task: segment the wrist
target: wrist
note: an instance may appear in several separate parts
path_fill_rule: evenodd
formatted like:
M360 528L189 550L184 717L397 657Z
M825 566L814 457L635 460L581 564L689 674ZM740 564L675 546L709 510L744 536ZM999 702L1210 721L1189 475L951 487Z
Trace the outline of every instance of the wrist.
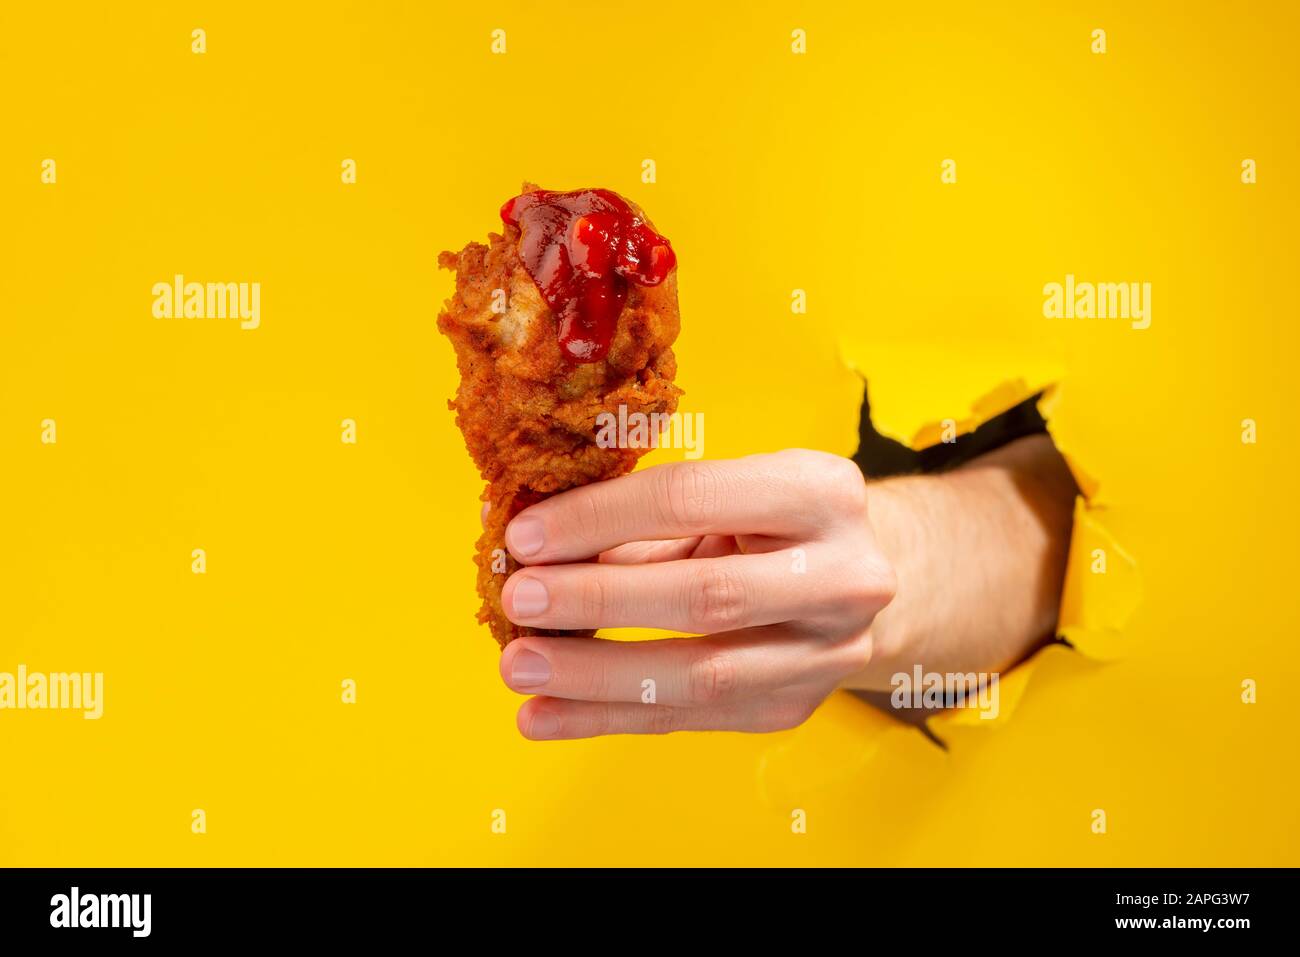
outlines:
M868 517L880 551L893 567L897 584L895 598L872 622L872 662L846 686L873 689L886 688L893 673L909 671L918 664L931 671L997 671L1012 666L1054 632L1069 545L1075 487L1066 463L1044 435L1019 440L952 471L880 481L868 486Z
M872 659L851 687L887 687L891 675L900 670L910 670L913 664L923 660L948 611L955 568L945 567L953 558L951 549L943 546L944 528L949 527L958 509L953 501L956 490L941 476L920 475L882 480L868 484L868 518L877 547L893 569L896 585L894 600L877 615L872 624Z

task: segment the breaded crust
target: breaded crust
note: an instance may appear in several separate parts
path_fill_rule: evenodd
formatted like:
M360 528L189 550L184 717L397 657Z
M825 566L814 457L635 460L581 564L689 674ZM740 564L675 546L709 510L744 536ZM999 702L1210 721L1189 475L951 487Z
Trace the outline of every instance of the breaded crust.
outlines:
M579 365L565 358L559 345L557 322L519 258L519 229L507 225L504 234L490 234L488 244L471 243L458 253L442 252L438 265L456 272L456 290L438 318L438 329L453 342L461 378L456 397L449 402L473 459L487 484L482 497L490 505L484 533L477 542L478 591L483 600L479 616L502 647L518 636L543 632L511 624L502 611L501 587L519 566L504 548L504 528L517 512L552 493L629 473L647 449L600 448L596 441L599 413L674 413L681 390L673 383L676 367L671 345L680 330L675 271L656 287L631 286L606 358Z

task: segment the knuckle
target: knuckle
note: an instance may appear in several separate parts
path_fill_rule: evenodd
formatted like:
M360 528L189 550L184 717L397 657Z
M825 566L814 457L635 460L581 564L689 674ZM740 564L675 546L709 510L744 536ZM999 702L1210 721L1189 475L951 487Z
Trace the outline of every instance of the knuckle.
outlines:
M719 565L713 565L693 576L690 581L687 602L687 616L691 629L699 633L708 634L735 629L741 625L745 618L748 601L743 583L739 576Z
M586 725L585 732L592 736L600 736L615 733L617 729L612 705L606 702L602 702L586 709L585 723Z
M784 449L775 454L773 461L778 465L778 471L784 476L793 480L800 489L816 489L820 480L819 462L823 453L801 448Z
M605 584L604 576L595 569L588 569L590 573L581 575L577 598L577 610L583 622L593 623L606 621L610 618L609 597Z
M735 661L732 657L724 652L712 651L699 656L689 667L687 699L695 706L705 706L718 703L732 696L737 689L737 677Z
M892 568L882 563L863 560L851 563L838 587L834 591L834 599L827 602L825 606L827 612L845 622L866 628L892 600L896 586Z
M852 587L855 603L860 607L869 607L874 615L892 601L896 595L898 586L896 573L891 563L881 555L865 550L862 558L854 564Z
M846 669L846 677L859 672L866 668L872 659L874 651L874 641L870 630L866 630L848 644L848 655L849 659Z
M576 531L580 540L585 543L598 540L605 520L605 511L601 504L598 496L590 494L580 494L573 503L573 522L571 527Z
M827 455L821 467L821 472L824 492L838 510L855 516L865 514L867 506L867 488L864 476L858 466L849 459L839 456Z
M837 683L861 672L869 665L874 653L874 640L869 628L845 638L833 652L830 661L830 670Z
M898 595L898 582L897 575L891 563L884 561L873 564L872 575L870 579L873 599L883 607L889 605Z
M651 709L649 728L650 733L660 735L669 734L679 729L681 723L678 710L670 706L656 705Z
M816 704L800 700L792 700L774 703L765 709L758 723L760 730L767 732L789 730L801 725L809 719L816 709Z
M790 465L811 472L815 470L817 463L827 454L819 451L798 447L784 449L776 454Z
M859 467L850 459L827 452L804 449L785 450L786 465L801 487L815 493L816 505L829 514L841 516L847 513L852 515L865 514L867 497L866 481Z
M910 672L918 657L914 643L910 643L905 629L890 627L887 624L870 628L870 654L868 663L875 661L877 670L904 671Z
M720 479L715 467L701 463L684 463L672 468L664 469L662 475L662 499L667 517L674 524L688 530L705 530L716 517L720 506Z

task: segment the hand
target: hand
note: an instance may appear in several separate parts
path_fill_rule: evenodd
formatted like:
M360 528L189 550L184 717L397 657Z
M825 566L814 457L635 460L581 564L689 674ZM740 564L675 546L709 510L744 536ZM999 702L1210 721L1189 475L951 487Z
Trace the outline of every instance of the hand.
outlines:
M571 637L525 637L510 643L500 658L501 675L513 690L534 696L518 712L518 729L532 739L580 738L613 733L660 733L682 730L774 731L800 725L844 679L864 669L872 654L871 621L895 594L894 571L877 546L867 516L867 488L859 469L848 459L819 452L792 450L734 460L675 463L563 492L523 511L507 528L506 543L514 558L528 566L510 577L502 593L506 615L517 624L550 629L646 627L705 636L630 642Z

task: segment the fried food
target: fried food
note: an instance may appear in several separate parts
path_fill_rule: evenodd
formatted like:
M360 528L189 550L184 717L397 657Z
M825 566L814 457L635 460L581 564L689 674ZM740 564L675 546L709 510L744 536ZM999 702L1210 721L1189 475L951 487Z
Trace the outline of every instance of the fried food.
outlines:
M514 638L531 634L560 634L515 625L503 614L501 588L518 565L504 547L505 526L519 511L554 493L630 472L648 448L602 447L597 440L599 414L673 414L682 391L673 382L677 368L671 346L680 330L674 253L635 206L604 189L554 194L525 184L524 193L502 207L504 233L439 256L439 265L456 272L456 290L438 318L438 328L454 345L461 382L450 404L469 451L487 485L482 497L488 504L485 529L476 546L477 584L482 606L478 616L503 648Z

